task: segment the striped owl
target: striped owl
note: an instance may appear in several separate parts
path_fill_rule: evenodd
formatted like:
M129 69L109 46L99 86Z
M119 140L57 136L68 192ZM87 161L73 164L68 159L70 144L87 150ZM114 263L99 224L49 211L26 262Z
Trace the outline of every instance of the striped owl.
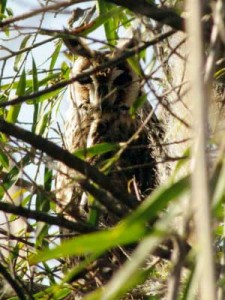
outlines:
M144 96L140 78L125 60L104 68L104 64L117 57L118 51L101 53L84 48L74 42L66 41L67 45L71 48L76 44L74 50L78 57L75 62L72 72L73 77L98 67L98 71L75 82L69 87L70 99L69 113L65 123L64 146L72 153L78 149L86 149L98 144L107 143L120 144L125 145L124 150L119 157L107 170L106 174L111 182L137 197L140 201L154 189L158 183L158 166L156 160L160 152L158 146L162 137L162 130L150 104L147 102L136 112L135 116L131 115L130 110L139 98ZM76 181L78 174L74 171L64 166L60 166L60 172L57 179L58 200L61 202L63 213L69 218L73 218L76 220L84 220L89 210L89 204L88 195L81 189ZM87 159L90 164L94 165L101 170L105 165L118 151L110 152ZM104 223L105 226L113 224L106 224L106 219L100 217L98 221ZM115 257L107 259L115 262ZM108 213L102 208L104 216ZM102 278L98 278L98 282L102 282ZM120 49L120 54L124 51ZM109 260L106 265L109 266ZM145 118L149 118L147 122ZM113 223L117 220L113 219Z
M111 59L116 57L116 52L101 53L96 51L90 51L86 49L83 51L74 50L83 56L78 57L72 70L72 76L74 77L99 66L103 66L100 71L96 72L73 83L70 87L70 105L66 119L65 125L64 144L67 150L73 152L78 149L86 149L97 144L106 143L128 143L120 157L107 172L111 182L133 194L140 200L150 193L156 187L158 180L158 169L156 161L159 154L157 147L162 137L162 130L150 104L146 102L141 109L137 111L136 116L132 116L130 111L136 100L143 96L143 91L140 79L126 60L110 67L104 68L105 63ZM80 219L79 211L85 207L88 209L87 196L84 191L80 190L79 186L75 181L76 173L64 167L61 168L62 174L57 177L58 198L68 209L73 211L75 219ZM106 161L111 158L115 153L110 152L87 160L92 164L101 169ZM145 125L145 119L151 114L149 121ZM136 132L141 128L140 132Z

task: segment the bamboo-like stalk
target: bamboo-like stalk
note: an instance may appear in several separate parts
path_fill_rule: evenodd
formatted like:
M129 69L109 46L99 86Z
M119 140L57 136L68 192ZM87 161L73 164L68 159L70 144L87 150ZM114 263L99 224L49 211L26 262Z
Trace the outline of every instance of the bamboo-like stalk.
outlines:
M215 278L211 230L209 190L208 185L207 154L206 155L207 135L207 108L209 101L208 89L210 82L205 83L203 74L204 66L203 60L204 56L202 38L202 33L201 16L202 6L204 1L198 0L189 0L188 5L189 17L187 21L187 30L189 35L189 39L188 43L190 52L189 59L191 87L190 97L193 101L193 113L195 117L195 121L193 125L194 140L193 145L192 157L194 164L192 175L192 201L195 218L197 259L198 275L201 299L208 300L216 299Z

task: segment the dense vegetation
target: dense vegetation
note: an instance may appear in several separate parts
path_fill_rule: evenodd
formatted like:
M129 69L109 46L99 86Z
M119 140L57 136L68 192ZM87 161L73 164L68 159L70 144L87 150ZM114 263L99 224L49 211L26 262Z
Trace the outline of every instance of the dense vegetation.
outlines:
M127 260L113 275L107 284L86 295L84 299L184 299L216 299L216 290L219 299L224 299L224 144L223 140L224 48L224 1L188 1L191 13L185 12L182 1L127 0L69 1L22 1L2 0L0 4L0 70L0 212L0 257L0 299L70 299L77 287L71 279L82 275L95 260L115 247L131 245L134 249ZM120 203L129 198L127 191L118 192L116 186L111 186L103 172L96 168L88 169L89 165L83 164L84 150L69 154L63 147L63 125L68 104L67 87L76 80L69 75L75 58L63 42L72 37L84 37L89 48L104 51L120 47L121 43L132 38L139 42L135 49L121 52L119 60L126 60L143 80L146 97L139 99L131 109L131 115L147 98L153 106L165 129L163 146L168 156L159 158L161 183L141 204L112 227L101 230L91 217L85 222L75 222L58 215L55 182L59 161L86 176L97 190L103 193L107 199L114 198ZM99 155L124 146L106 144L86 149L89 156ZM69 255L85 257L73 270L62 271L65 259ZM60 243L60 227L74 231L74 236Z

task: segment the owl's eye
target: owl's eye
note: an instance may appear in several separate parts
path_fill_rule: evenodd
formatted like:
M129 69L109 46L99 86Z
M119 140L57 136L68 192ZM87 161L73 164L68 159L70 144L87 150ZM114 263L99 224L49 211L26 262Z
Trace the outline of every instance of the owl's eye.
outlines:
M86 76L77 80L81 85L91 84L93 81L91 77L90 76Z
M88 103L85 102L81 104L78 106L78 109L88 110L89 108L89 107Z
M124 85L130 83L132 80L132 76L125 72L124 72L118 76L113 82L115 86L120 85Z
M125 103L120 105L116 105L113 107L113 111L116 112L123 112L121 113L126 112L131 108L126 104Z
M121 111L125 111L124 112L129 110L131 108L126 104L121 104L119 107L120 112Z

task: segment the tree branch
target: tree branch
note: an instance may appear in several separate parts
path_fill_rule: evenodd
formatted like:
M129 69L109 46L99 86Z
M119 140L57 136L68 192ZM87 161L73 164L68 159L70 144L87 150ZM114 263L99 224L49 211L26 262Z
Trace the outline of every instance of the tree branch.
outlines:
M97 184L102 188L110 193L114 197L119 200L119 202L127 204L130 208L135 208L138 204L136 197L119 188L110 182L109 178L100 172L93 166L71 154L71 153L63 149L52 142L42 137L3 120L4 119L0 119L0 131L8 135L12 136L21 140L31 145L35 148L45 153L54 159L59 161L63 163L68 167L73 169L77 171Z
M132 0L108 0L108 2L111 2L117 5L125 7L129 9L136 14L140 14L148 17L156 21L165 25L171 26L173 28L177 30L184 30L184 19L179 16L175 11L175 10L170 8L164 7L160 7L160 8L153 4L150 4L149 1L145 0L134 1Z
M80 233L86 233L91 232L97 230L94 227L85 223L79 222L72 222L61 216L52 216L46 213L42 212L40 212L28 209L21 206L16 206L6 202L0 201L0 210L6 213L9 213L23 217L24 217L47 223L47 224L54 225L75 231L79 232Z
M92 184L89 183L88 180L82 179L80 180L78 180L78 181L82 188L90 193L95 198L104 206L111 212L115 215L121 218L127 215L130 211L122 202L118 203L115 198L114 199L111 195L107 195L107 191L106 193L104 190L97 188Z

